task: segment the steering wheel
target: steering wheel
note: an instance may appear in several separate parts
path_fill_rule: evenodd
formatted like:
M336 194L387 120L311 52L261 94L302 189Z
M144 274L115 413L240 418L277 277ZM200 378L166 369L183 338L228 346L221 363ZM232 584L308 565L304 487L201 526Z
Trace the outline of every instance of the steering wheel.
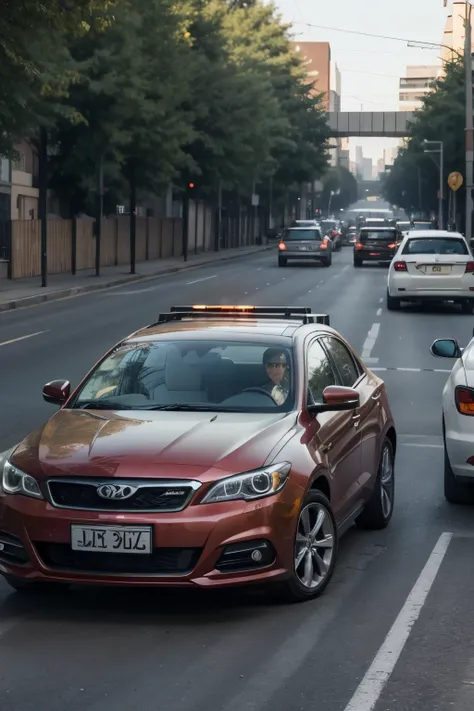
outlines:
M250 387L248 388L247 388L242 391L243 393L248 392L254 392L258 393L263 394L270 398L274 404L277 404L272 395L267 391L263 388L257 387Z

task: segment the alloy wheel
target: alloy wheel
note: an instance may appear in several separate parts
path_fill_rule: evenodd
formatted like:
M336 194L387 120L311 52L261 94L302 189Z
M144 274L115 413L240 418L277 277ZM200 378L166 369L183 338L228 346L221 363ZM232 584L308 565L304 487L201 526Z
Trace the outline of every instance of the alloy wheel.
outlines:
M380 482L381 504L384 517L388 518L392 512L394 488L394 470L393 461L389 447L385 446L383 452L381 465Z
M301 511L298 522L295 545L295 560L294 564L296 576L301 584L307 589L314 590L322 585L328 575L335 552L335 546L336 536L333 521L326 508L321 503L309 503Z

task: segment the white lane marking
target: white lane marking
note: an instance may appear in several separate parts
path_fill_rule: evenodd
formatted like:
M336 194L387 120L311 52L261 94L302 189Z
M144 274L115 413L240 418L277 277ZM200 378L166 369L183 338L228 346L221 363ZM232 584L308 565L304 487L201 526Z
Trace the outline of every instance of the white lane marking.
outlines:
M444 532L440 537L401 610L373 661L371 665L344 711L372 711L393 671L413 627L419 616L438 573L454 533Z
M379 301L379 303L383 303L383 298L380 298Z
M363 360L369 358L370 358L372 349L375 345L380 329L380 323L373 323L371 328L368 333L366 340L363 345L362 358Z
M214 275L210 276L201 278L191 281L185 283L185 285L190 285L201 282L216 278L217 276L218 275Z
M257 267L256 271L261 271L262 269L262 267L258 268Z
M382 308L378 308L376 314L378 316L380 316L382 313Z
M4 346L31 338L40 335L44 333L49 332L50 328L46 330L40 331L16 338L2 342L0 342L0 347Z
M365 362L365 364L369 366L372 364L376 365L379 361L379 358L373 357L369 358L366 358L364 362Z

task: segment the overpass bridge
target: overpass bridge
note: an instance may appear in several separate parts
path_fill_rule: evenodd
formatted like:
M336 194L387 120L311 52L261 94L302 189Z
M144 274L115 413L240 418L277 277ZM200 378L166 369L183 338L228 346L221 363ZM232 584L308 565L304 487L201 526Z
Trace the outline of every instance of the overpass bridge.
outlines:
M384 137L403 138L409 136L409 123L414 120L414 112L329 112L328 117L328 124L330 132L330 137L334 138L353 137Z

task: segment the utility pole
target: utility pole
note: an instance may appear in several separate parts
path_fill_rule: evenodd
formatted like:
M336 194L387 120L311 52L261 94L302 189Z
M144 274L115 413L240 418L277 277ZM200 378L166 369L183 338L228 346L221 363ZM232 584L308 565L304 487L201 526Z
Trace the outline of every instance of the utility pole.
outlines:
M472 26L471 22L472 8L470 2L466 2L466 15L465 38L464 56L465 78L465 109L466 113L465 120L466 144L465 166L466 178L466 203L465 226L465 235L470 245L472 237L472 221L473 199L472 195L473 183L474 144L473 139L473 97L472 74Z
M47 203L48 181L48 135L45 128L40 128L39 153L39 191L38 214L41 224L41 273L42 287L47 287L48 279L48 264L47 231L48 227L47 218Z

